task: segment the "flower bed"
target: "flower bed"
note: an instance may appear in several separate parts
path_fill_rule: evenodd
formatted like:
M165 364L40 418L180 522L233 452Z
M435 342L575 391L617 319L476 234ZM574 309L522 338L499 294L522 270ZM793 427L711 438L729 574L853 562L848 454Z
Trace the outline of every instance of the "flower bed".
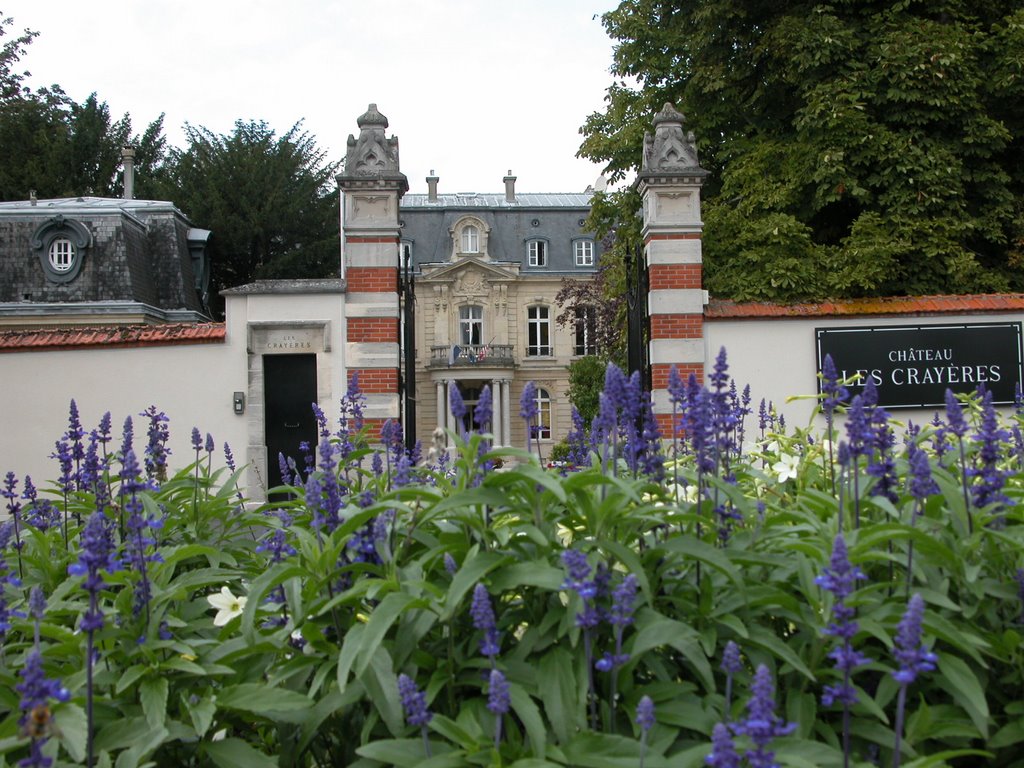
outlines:
M287 766L668 766L1023 765L1022 636L1024 582L1021 511L1022 443L1018 416L1002 422L985 395L950 402L931 424L899 423L873 402L870 385L854 398L827 370L821 403L831 435L785 428L769 403L755 410L729 379L723 352L705 387L673 378L670 387L681 431L658 440L647 394L610 367L600 413L589 431L574 430L571 464L550 469L527 451L491 448L486 395L479 400L472 432L418 455L405 454L397 425L386 424L379 448L367 445L356 388L343 401L338 424L321 419L320 445L285 465L281 500L258 507L240 497L229 447L223 463L213 439L193 430L193 461L175 474L168 470L166 418L153 407L140 414L147 438L136 440L131 419L115 442L109 417L87 434L74 407L55 451L58 480L43 490L10 472L2 485L9 520L0 528L0 760L12 764Z

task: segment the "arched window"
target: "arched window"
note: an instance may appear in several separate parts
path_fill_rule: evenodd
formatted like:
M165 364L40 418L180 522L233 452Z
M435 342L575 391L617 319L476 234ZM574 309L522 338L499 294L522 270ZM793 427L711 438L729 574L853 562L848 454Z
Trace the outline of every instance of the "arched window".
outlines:
M527 325L528 335L527 356L549 356L553 354L551 342L551 324L549 307L542 305L528 306L527 315Z
M55 272L62 274L70 271L74 266L75 260L77 253L75 246L71 240L66 238L57 238L51 242L48 253L49 264Z
M462 231L461 238L461 249L463 253L479 253L479 229L474 225L465 225Z

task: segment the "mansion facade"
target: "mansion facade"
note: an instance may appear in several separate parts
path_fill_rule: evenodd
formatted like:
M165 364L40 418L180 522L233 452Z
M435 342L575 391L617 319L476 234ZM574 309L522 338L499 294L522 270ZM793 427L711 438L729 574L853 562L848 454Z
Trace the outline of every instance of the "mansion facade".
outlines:
M507 175L504 194L437 194L437 176L427 177L428 194L405 194L400 203L402 262L411 268L414 281L414 333L415 359L416 435L425 442L435 428L460 430L450 408L452 388L457 387L472 419L472 410L484 387L490 387L494 411L492 427L496 445L526 446L526 424L520 416L521 398L528 382L535 383L537 419L536 435L543 455L571 429L571 407L567 396L569 363L583 355L595 353L594 314L585 310L572 315L555 300L566 279L592 280L600 258L600 244L586 228L591 193L561 194L518 194L513 176Z

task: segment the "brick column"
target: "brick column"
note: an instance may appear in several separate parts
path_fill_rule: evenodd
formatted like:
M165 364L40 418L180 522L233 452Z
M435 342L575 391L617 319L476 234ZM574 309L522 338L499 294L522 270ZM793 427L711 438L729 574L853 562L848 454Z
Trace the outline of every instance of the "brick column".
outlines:
M353 375L358 375L359 387L366 399L364 415L372 434L379 435L379 429L385 419L399 419L399 374L400 336L398 278L400 243L399 201L408 189L407 179L399 170L397 137L386 138L387 120L371 103L367 112L358 118L359 138L349 135L345 171L337 177L341 193L342 221L342 258L341 273L346 285L346 370L350 382Z
M699 167L693 134L683 132L684 116L667 103L653 120L654 134L645 136L642 168L635 185L642 198L643 210L642 229L649 286L648 309L650 324L649 356L653 405L663 435L670 434L672 408L667 388L670 370L675 367L684 382L692 372L702 381L704 372L703 312L700 189L707 172Z

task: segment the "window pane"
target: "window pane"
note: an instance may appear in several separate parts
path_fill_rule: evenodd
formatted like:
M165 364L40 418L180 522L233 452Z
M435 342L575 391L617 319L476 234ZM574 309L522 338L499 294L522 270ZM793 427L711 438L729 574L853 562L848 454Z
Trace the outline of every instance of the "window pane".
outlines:
M552 354L550 335L550 319L548 306L534 306L528 308L528 341L527 356L544 356Z
M546 266L546 248L547 242L538 240L532 241L528 244L528 251L529 257L528 262L530 267L542 267Z
M579 240L574 243L574 250L576 266L593 266L593 241Z
M538 388L536 391L536 399L538 415L535 438L543 439L551 439L551 399L549 394L546 389Z
M70 270L74 261L75 251L73 243L64 237L53 241L50 246L48 255L51 267L57 272L66 272Z
M476 226L468 225L462 230L462 251L465 253L477 253L479 249L479 232Z
M482 344L482 307L478 306L464 306L460 308L460 334L461 344L466 345L478 345Z

